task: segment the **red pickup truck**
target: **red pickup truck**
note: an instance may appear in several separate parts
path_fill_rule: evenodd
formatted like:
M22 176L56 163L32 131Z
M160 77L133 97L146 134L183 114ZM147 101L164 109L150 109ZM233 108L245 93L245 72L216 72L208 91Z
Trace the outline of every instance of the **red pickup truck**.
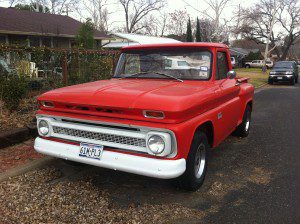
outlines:
M184 188L190 190L197 190L202 184L205 177L209 150L217 146L228 136L233 133L241 137L246 137L249 132L253 102L254 88L245 78L241 79L236 78L236 73L232 70L229 50L226 45L214 43L177 43L175 44L159 44L132 46L123 48L112 79L66 87L47 92L38 98L40 108L37 113L37 126L40 137L35 140L35 150L41 153L68 160L147 176L165 179L174 179Z

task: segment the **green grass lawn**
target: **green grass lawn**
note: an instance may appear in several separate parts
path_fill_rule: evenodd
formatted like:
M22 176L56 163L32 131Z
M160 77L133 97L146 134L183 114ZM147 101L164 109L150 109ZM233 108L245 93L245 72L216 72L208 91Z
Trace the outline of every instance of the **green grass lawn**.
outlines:
M260 68L235 68L237 69L233 69L237 72L237 77L248 77L250 78L249 83L253 84L255 87L256 88L262 85L267 83L268 81L269 70L265 73L262 72Z

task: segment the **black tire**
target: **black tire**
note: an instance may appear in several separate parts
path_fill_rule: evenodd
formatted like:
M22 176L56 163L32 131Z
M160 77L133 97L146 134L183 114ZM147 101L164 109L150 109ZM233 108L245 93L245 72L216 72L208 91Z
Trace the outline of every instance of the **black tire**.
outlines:
M298 75L295 80L295 83L298 83Z
M270 80L269 78L268 83L268 84L273 85L273 80Z
M247 105L243 116L243 120L242 122L237 128L234 132L234 136L241 137L243 138L248 136L250 131L251 123L251 109L250 105Z
M250 68L250 65L246 65L245 68Z
M295 85L295 78L292 78L290 81L290 85Z
M202 185L204 181L206 175L207 169L207 165L208 155L210 148L207 137L204 132L198 131L197 131L194 136L188 157L186 163L186 170L184 174L175 180L176 185L185 190L190 191L195 191L199 189Z

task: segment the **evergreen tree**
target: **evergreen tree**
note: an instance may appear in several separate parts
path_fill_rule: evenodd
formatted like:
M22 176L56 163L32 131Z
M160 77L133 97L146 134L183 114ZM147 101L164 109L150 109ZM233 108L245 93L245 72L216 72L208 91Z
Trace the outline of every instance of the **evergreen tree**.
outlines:
M192 31L190 17L187 24L186 42L193 42Z
M94 41L94 26L91 20L92 19L86 19L88 20L84 23L82 25L80 28L76 37L76 42L79 47L89 49L93 49L94 47L95 42Z
M201 34L200 22L197 16L196 34L196 42L201 42L202 41Z

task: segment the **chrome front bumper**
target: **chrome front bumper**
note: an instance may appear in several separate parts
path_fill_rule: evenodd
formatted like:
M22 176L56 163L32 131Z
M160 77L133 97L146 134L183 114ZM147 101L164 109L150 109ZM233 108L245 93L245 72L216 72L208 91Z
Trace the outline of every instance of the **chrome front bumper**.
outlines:
M35 141L34 147L37 152L55 157L74 161L91 165L127 172L146 176L164 179L170 179L178 177L183 174L186 168L186 160L182 158L177 160L167 159L158 159L132 155L104 150L102 155L101 160L92 159L79 156L79 146L44 139L38 137Z

